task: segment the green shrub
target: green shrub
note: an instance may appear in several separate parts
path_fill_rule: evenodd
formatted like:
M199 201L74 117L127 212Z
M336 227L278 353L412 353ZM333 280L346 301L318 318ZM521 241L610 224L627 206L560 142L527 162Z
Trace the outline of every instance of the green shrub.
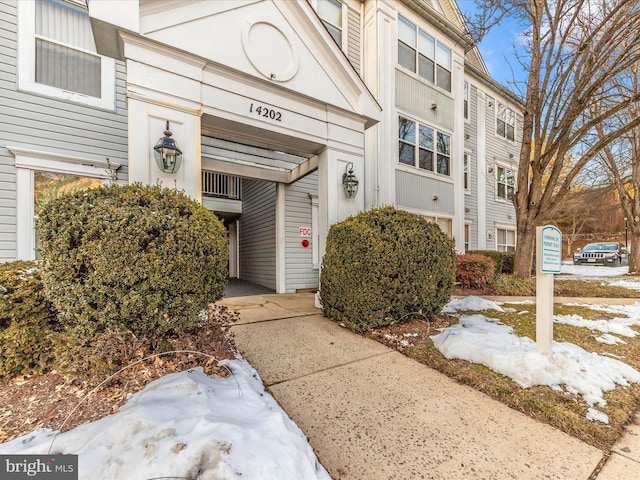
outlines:
M328 233L320 280L320 296L324 314L358 332L408 319L409 314L416 312L429 316L436 315L449 300L454 285L455 255L453 243L436 224L428 222L424 217L390 207L386 207L364 212L333 225Z
M501 252L502 259L502 263L501 272L498 273L508 275L512 275L514 270L514 262L515 252Z
M157 339L193 325L198 319L198 313L210 303L221 298L226 279L228 252L224 227L214 214L182 193L157 186L143 186L135 184L124 186L113 185L62 196L39 211L38 234L42 258L42 271L47 296L60 313L60 318L73 334L87 339L104 331L112 331Z
M491 250L478 250L474 251L469 251L465 253L472 254L478 254L483 255L490 258L494 261L495 265L495 274L513 274L514 256L515 256L514 252L502 252Z
M62 328L56 319L56 312L45 297L40 273L35 262L15 261L0 264L0 288L2 295L0 299L0 376L7 376L11 377L23 374L43 373L50 369L54 358L54 346L56 333Z
M456 281L464 288L482 288L491 284L493 280L496 269L495 262L490 258L480 254L468 254L460 255L456 258Z

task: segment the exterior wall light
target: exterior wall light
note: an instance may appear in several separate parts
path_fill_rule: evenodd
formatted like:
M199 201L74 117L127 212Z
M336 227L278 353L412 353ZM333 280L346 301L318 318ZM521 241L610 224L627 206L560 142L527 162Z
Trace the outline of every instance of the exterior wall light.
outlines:
M173 138L171 138L172 133L169 129L169 120L166 123L166 129L164 132L164 137L160 138L154 147L154 156L159 169L163 172L172 174L178 171L182 162L182 152Z
M346 199L355 198L357 194L359 182L357 178L353 172L353 163L349 162L346 166L345 171L342 178L342 182Z

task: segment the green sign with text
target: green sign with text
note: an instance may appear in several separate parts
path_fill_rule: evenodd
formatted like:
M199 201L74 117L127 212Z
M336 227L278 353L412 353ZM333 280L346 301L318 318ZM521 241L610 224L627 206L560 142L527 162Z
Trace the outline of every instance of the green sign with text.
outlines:
M543 273L561 273L562 247L562 234L559 229L554 226L549 225L543 227L540 242L541 242L540 259L540 271Z

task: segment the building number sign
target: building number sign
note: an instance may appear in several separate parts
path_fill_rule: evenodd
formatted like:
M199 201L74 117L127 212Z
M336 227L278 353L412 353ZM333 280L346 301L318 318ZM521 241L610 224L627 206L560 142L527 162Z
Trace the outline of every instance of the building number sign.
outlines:
M282 114L280 111L261 105L255 106L254 103L251 103L250 108L250 112L258 115L275 121L282 121Z

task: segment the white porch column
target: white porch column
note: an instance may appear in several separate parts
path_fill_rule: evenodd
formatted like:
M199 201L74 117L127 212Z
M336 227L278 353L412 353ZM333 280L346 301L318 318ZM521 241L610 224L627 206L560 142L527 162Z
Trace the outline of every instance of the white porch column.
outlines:
M130 183L137 182L147 185L154 185L159 182L164 187L184 190L186 194L198 201L201 201L201 122L199 113L180 110L146 102L141 99L130 97L128 103L129 125L129 162L128 167ZM153 147L163 135L167 120L173 137L183 152L182 165L177 173L173 174L164 173L158 168L153 153Z
M477 209L477 221L478 241L477 248L484 251L487 247L486 201L486 194L487 184L486 180L489 175L487 171L486 154L486 120L485 116L486 100L486 95L478 89L477 106L477 145L476 149L477 155L477 170L474 175L477 180Z
M347 199L343 191L342 178L349 163L353 163L353 170L362 187L364 172L364 155L355 155L334 149L327 148L319 154L318 179L319 218L318 219L320 256L321 260L325 251L326 239L330 226L365 209L365 196L361 188L354 199Z

